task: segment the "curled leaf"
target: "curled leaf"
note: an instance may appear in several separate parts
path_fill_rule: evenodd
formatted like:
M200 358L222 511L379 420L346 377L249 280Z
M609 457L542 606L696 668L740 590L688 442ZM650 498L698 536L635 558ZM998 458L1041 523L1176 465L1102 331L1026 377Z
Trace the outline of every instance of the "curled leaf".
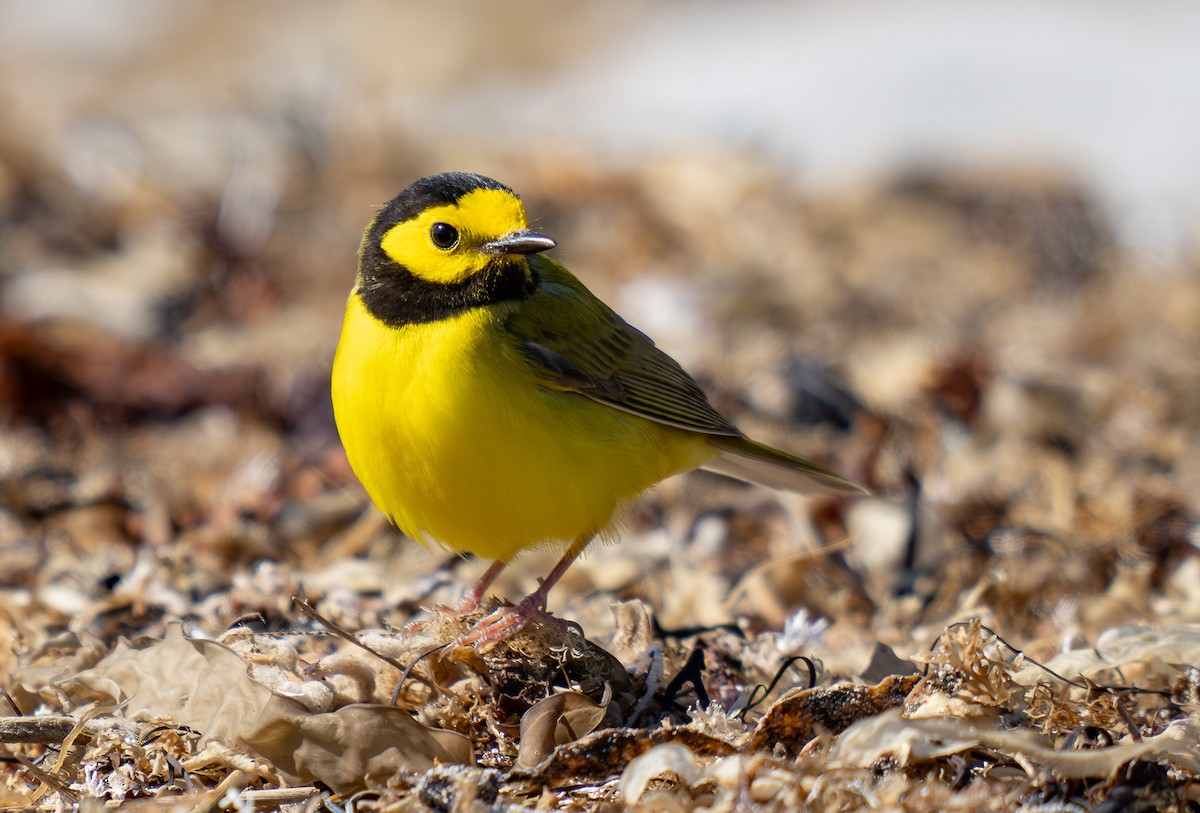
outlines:
M611 691L606 691L604 701L600 704L580 692L563 692L544 699L533 705L521 716L520 743L516 765L522 768L531 768L546 759L556 746L575 741L594 730L604 718Z

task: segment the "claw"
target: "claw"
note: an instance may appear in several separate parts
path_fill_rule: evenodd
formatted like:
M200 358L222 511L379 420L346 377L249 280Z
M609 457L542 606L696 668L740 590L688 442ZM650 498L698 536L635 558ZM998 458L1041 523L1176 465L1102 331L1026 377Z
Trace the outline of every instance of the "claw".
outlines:
M529 597L516 605L498 608L478 621L466 635L461 636L453 642L455 646L464 646L485 647L508 640L520 633L532 620L537 619L542 622L553 624L562 623L533 603Z
M583 637L583 630L577 623L558 618L547 612L538 604L536 596L530 596L514 606L499 607L478 621L469 632L452 641L454 646L472 646L478 649L485 649L493 645L512 639L533 623L537 626L548 626L565 632L571 632Z
M586 546L594 534L589 533L576 539L545 579L541 580L538 589L515 606L500 607L480 619L469 632L451 642L456 646L485 647L511 639L523 630L532 620L537 619L541 624L577 630L581 636L582 631L577 624L560 620L546 612L546 598L550 590ZM497 560L455 608L436 607L432 618L405 626L407 630L418 630L428 626L436 617L460 617L478 608L488 587L506 564Z

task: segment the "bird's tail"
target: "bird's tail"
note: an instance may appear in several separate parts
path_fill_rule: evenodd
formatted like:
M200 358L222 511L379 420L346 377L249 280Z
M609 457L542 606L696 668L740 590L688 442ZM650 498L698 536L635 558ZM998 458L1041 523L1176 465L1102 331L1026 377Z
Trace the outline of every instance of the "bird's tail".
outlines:
M705 464L704 468L742 480L754 482L773 488L805 493L844 494L869 494L867 489L820 465L742 436L713 436L707 440L720 454L716 459Z

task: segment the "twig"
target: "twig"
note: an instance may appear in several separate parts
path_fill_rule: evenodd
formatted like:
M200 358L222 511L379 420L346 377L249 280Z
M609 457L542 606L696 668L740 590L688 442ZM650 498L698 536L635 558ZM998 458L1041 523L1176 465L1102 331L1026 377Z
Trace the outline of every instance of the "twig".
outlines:
M239 769L235 769L220 782L213 790L206 793L201 801L193 807L193 813L213 813L227 793L234 787L245 783L249 778L247 774Z
M29 801L36 803L47 791L54 789L67 802L75 805L78 801L78 795L70 789L68 784L52 773L43 770L22 754L18 753L11 753L12 757L37 779L42 783L38 790L33 795Z
M293 598L293 603L305 614L323 626L331 633L368 652L404 674L411 668L363 643L358 637L349 631L337 625L319 613L305 597L297 596ZM438 688L424 681L433 688Z
M23 716L19 717L0 717L0 742L9 743L27 743L48 745L62 742L74 729L79 720L69 716L40 716L36 717ZM85 730L81 736L89 736Z
M400 671L401 676L392 696L391 704L395 705L398 700L401 689L410 677L415 677L439 695L443 690L424 676L412 674L414 667L424 658L448 646L447 644L436 647L418 656L412 663L407 666L392 658L373 649L361 641L352 633L340 627L324 617L314 609L305 597L297 596L292 600L302 612L325 627L333 634L361 648Z
M414 668L424 659L429 656L450 646L451 642L447 642L426 651L418 656L413 661L408 667L404 669L397 683L390 700L392 706L397 705L402 689L404 685L412 675ZM418 675L417 677L428 686L434 689L435 692L442 692L440 688L424 677Z

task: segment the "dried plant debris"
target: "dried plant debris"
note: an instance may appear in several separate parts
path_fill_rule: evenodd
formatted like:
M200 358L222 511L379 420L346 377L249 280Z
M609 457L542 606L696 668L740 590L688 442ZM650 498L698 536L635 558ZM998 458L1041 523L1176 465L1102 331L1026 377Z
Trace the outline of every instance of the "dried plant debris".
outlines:
M556 625L532 627L510 642L484 652L451 649L423 659L432 663L411 690L397 692L401 704L339 701L331 685L338 676L372 686L367 699L389 688L381 676L397 679L395 661L382 650L413 653L428 645L431 634L377 632L349 651L329 647L329 636L232 632L234 646L184 635L179 624L168 625L161 639L119 643L89 669L77 670L79 642L60 642L56 677L45 653L15 669L14 681L30 699L38 682L44 709L57 705L63 713L0 719L0 739L24 750L59 746L58 756L14 783L21 804L35 805L47 794L115 799L202 793L236 771L242 789L310 786L336 793L414 794L427 805L449 809L468 800L525 799L549 792L573 799L587 786L609 801L681 806L732 804L739 798L782 810L798 804L848 806L846 787L828 782L838 775L858 789L860 804L901 776L970 789L972 783L998 783L1010 797L1040 781L1109 783L1132 764L1160 765L1178 782L1200 775L1196 669L1183 673L1164 662L1195 642L1195 629L1168 630L1160 645L1122 646L1120 664L1150 663L1142 677L1154 684L1175 673L1170 689L1104 717L1101 698L1128 699L1131 687L1105 687L1082 676L1068 682L1046 670L1024 690L1016 676L1034 665L973 622L949 627L927 659L926 675L894 675L873 686L845 682L788 691L748 724L715 705L678 727L665 715L657 725L632 729L619 722L636 701L637 674L604 674L612 657L586 657L595 644L567 635ZM1070 692L1080 695L1075 727L1047 726L1049 702L1070 707ZM599 698L554 683L604 685ZM510 674L519 661L530 668L519 683Z
M403 710L378 704L351 704L325 711L283 694L287 687L277 684L275 691L251 677L249 663L220 642L185 638L178 625L170 625L165 638L140 649L123 642L93 668L54 682L50 688L71 708L106 708L128 721L170 721L172 725L193 733L200 752L208 746L255 761L264 776L281 778L292 784L318 781L340 792L350 792L381 783L400 773L424 770L438 763L470 763L471 745L462 735L424 727Z
M693 370L719 408L750 433L829 464L872 487L872 498L799 500L702 473L666 481L628 514L617 545L599 545L566 574L549 608L570 625L533 624L512 640L475 650L452 645L477 618L427 609L453 603L483 567L406 541L367 505L340 450L328 401L328 375L364 213L432 166L460 167L463 145L432 146L399 127L367 137L323 123L362 115L264 116L251 104L242 114L260 169L231 171L215 137L188 138L184 161L136 126L125 133L145 172L110 186L65 165L37 128L0 138L0 806L48 810L144 800L206 809L571 810L1195 810L1200 789L1200 273L1195 257L1155 270L1123 250L1084 187L1054 172L918 173L841 193L806 194L754 156L682 151L621 170L581 155L504 156L477 144L479 165L500 164L587 284ZM498 595L522 596L553 551L532 551L496 583Z
M797 691L780 698L766 713L747 743L750 751L767 751L794 756L820 734L838 735L862 719L873 717L902 703L918 681L915 676L895 676L887 678L878 685L844 684Z

